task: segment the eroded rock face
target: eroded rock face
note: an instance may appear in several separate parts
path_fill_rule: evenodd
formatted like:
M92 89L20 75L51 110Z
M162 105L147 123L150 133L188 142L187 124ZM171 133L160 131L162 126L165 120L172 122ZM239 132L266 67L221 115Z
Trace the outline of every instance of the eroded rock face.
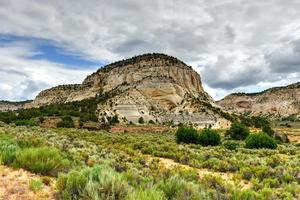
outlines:
M110 91L123 85L133 85L143 92L144 94L166 103L164 104L169 108L177 104L184 96L187 93L197 96L203 91L200 76L190 67L175 58L161 54L147 54L145 55L111 64L101 69L89 76L79 85L67 85L55 87L41 92L31 104L32 107L39 106L51 103L61 103L80 100L96 96L96 94Z
M203 90L200 75L189 66L176 58L161 54L145 54L105 66L86 78L82 84L58 86L41 92L34 101L26 105L27 108L41 106L54 103L63 103L81 100L107 94L112 94L105 102L98 105L97 114L100 121L105 121L110 117L116 115L124 121L128 121L137 122L140 117L143 117L145 121L153 120L154 121L171 121L184 122L191 121L196 123L200 120L202 124L210 124L216 121L217 116L212 112L200 106L196 106L191 102L199 98L210 104L214 104L213 99Z
M17 102L1 101L0 102L0 111L16 110L24 108L26 108L24 107L32 101Z
M262 114L283 116L285 117L294 114L300 114L300 83L294 83L296 84L289 85L285 87L281 87L273 88L267 90L260 93L249 94L241 93L232 94L219 101L218 104L227 110L231 112L242 113L248 113L251 115L257 115Z

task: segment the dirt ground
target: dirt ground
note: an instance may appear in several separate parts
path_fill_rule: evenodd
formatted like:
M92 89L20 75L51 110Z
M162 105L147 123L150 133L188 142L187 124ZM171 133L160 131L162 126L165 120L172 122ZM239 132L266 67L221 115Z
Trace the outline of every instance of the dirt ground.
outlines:
M51 179L50 185L43 185L42 188L35 192L30 189L29 185L31 180L40 179L41 177L33 174L22 169L14 169L1 165L0 166L0 200L53 200L58 199L58 194L55 188L55 183L53 179Z

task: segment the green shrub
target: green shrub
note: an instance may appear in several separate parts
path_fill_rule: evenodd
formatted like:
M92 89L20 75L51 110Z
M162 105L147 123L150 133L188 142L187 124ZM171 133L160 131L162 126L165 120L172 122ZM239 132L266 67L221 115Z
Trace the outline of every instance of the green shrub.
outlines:
M65 199L78 199L81 197L85 190L86 184L88 180L88 178L86 174L82 172L76 171L72 171L67 174L63 174L59 175L56 185L61 194L64 200Z
M141 116L138 120L138 123L143 124L144 122L143 116L142 118Z
M226 135L229 135L232 139L237 140L242 140L246 139L246 138L250 133L249 128L243 124L239 123L232 123L232 124L230 128L226 133Z
M10 137L6 135L2 135L1 133L0 138L0 164L9 165L10 165L14 162L16 155L16 153L20 148L16 141L14 140Z
M69 161L63 158L59 151L57 149L49 148L43 147L45 148L30 148L18 151L16 155L16 163L18 166L28 170L35 173L40 173L44 175L50 175L48 174L54 175L58 172L62 170L63 170L69 166Z
M18 120L14 122L16 126L38 126L38 125L35 121L31 120Z
M248 148L254 149L255 147L256 149L263 148L275 149L277 148L277 144L275 140L271 137L265 133L258 133L256 134L252 134L247 137L245 143L246 143L245 147Z
M204 129L198 136L198 143L204 146L209 146L207 145L215 146L220 144L221 142L221 138L218 132L214 130L210 129Z
M155 123L151 118L148 123L151 124L155 124Z
M66 117L63 117L62 121L58 122L57 127L62 128L73 128L75 127L73 119L69 116L64 116Z
M274 136L275 131L269 126L267 125L265 126L263 126L262 130L263 132L268 134L270 136Z
M30 179L29 185L29 189L33 191L34 192L38 191L39 190L43 187L43 182L39 179L32 179L31 181Z
M158 189L162 190L164 192L166 199L182 200L199 199L208 199L207 195L199 186L194 184L193 182L189 182L184 179L180 176L178 175L174 175L169 178L158 183Z
M223 145L226 149L231 150L237 150L239 147L240 146L239 143L232 141L227 141L223 143Z
M177 143L192 143L197 144L198 142L198 134L197 130L192 127L184 126L180 126L182 127L179 127L176 133L176 139Z
M92 168L86 168L80 171L73 171L68 173L64 175L60 175L57 182L57 186L64 199L91 199L95 200L100 199L112 200L119 199L125 199L131 188L130 187L124 177L109 167L103 166L97 166Z
M158 188L163 191L167 199L172 199L180 193L184 186L185 182L185 181L177 176L174 176L170 178L159 183L159 184Z
M163 192L157 190L152 188L152 189L139 190L129 194L126 199L127 200L165 200L165 198L163 194Z

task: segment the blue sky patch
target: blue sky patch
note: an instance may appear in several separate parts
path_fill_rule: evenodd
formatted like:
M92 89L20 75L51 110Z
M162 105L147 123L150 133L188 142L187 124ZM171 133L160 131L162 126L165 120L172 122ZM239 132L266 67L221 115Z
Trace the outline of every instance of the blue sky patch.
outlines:
M46 60L51 62L63 64L70 68L80 69L85 68L89 68L93 69L95 68L99 68L109 63L100 60L98 61L83 58L86 55L69 51L60 46L56 43L54 41L31 37L27 37L12 35L6 35L0 34L0 46L9 46L10 43L21 42L25 42L33 45L35 50L37 54L30 57L27 59L40 60Z

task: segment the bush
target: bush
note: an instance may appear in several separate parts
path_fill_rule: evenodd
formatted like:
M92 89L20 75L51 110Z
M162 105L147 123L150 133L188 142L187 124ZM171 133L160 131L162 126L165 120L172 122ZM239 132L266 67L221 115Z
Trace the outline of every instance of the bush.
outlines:
M91 168L87 168L80 171L73 171L65 175L60 175L57 182L57 186L64 199L103 199L110 200L121 199L125 199L131 188L130 187L124 177L109 167L103 166L98 166Z
M87 181L88 181L88 177L84 173L77 171L72 171L67 174L63 174L59 175L58 179L56 184L58 189L62 195L63 199L79 199L82 194L84 193Z
M69 161L63 158L59 151L57 149L49 148L43 147L45 148L30 148L18 151L16 155L16 163L18 166L28 170L35 173L40 173L44 175L49 175L49 174L53 175L57 174L57 172L62 170L69 166Z
M16 141L9 137L5 135L0 135L0 164L9 165L10 165L14 162L16 155L16 153L20 148Z
M277 144L275 140L276 139L274 139L265 133L261 132L262 133L253 134L248 136L246 139L245 143L246 143L245 147L248 148L252 149L257 148L255 149L264 148L275 149L277 148Z
M176 133L176 139L177 143L192 143L197 144L198 142L198 134L197 130L192 127L184 126L180 127L179 127Z
M162 192L155 189L147 189L145 190L139 190L132 193L127 196L126 200L165 200L165 198Z
M15 120L15 125L18 126L38 126L38 125L35 121L31 120L17 120L16 122Z
M270 136L274 136L275 131L269 126L267 125L265 126L263 126L262 130L263 132L268 134Z
M249 128L243 124L239 123L232 123L232 124L230 128L226 133L226 135L229 135L232 139L237 140L242 140L246 139L246 138L250 133Z
M141 116L138 120L138 123L143 124L144 122L143 116L142 118Z
M29 189L33 191L34 192L38 191L39 190L43 187L43 182L39 179L32 179L31 181L30 179L29 185Z
M223 145L226 149L231 150L235 150L239 147L239 143L232 141L228 141L224 143L223 144Z
M207 145L215 146L220 144L221 142L221 138L218 132L214 130L210 129L205 129L199 134L198 139L198 143L204 146L209 146Z
M64 128L74 128L75 126L73 121L71 117L70 116L67 116L63 117L62 121L60 121L57 125L57 127Z

